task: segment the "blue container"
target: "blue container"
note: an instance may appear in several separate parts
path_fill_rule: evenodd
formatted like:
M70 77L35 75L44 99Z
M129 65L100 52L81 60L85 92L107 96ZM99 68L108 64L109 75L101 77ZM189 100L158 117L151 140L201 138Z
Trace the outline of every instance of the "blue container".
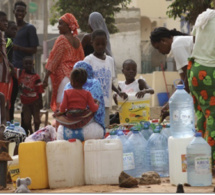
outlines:
M171 133L173 137L179 138L192 137L194 134L193 130L195 127L194 125L195 121L194 112L194 108L193 99L191 95L187 93L184 89L184 85L178 85L176 86L176 90L174 93L170 98L169 102L170 114L170 119Z
M187 167L187 175L188 183L192 186L209 186L212 184L212 180L211 153L211 146L202 138L201 133L196 132L195 136L191 142L187 147L186 149Z
M162 128L162 126L158 125L160 126L157 126L153 133L150 137L148 141L147 148L147 158L148 164L150 171L154 171L158 173L160 176L161 177L168 177L169 175L169 166L168 147L168 141L167 137L161 134L160 132Z
M133 168L129 170L125 170L126 173L134 177L140 178L143 173L148 171L146 155L146 150L147 142L140 132L136 129L134 129L133 131L132 129L132 133L128 138L129 143L130 141L130 146L132 149L134 153L134 166Z
M160 93L157 94L159 105L160 106L164 106L168 101L169 100L168 93L164 92Z

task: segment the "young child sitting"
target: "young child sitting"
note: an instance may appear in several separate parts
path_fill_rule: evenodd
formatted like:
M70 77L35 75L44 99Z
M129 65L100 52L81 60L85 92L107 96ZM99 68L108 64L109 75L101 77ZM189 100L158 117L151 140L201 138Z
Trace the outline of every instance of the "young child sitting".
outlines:
M107 36L104 30L95 30L92 34L92 45L94 49L94 53L87 56L87 57L83 60L92 66L94 74L94 78L98 79L101 84L104 97L105 105L105 126L107 127L109 124L109 110L112 105L112 90L114 91L121 96L120 92L113 84L113 79L115 78L114 61L112 57L105 54L105 51L107 43Z
M27 135L28 135L28 129L30 132L31 135L33 132L31 124L31 119L33 115L34 121L34 129L35 131L39 129L41 121L40 118L40 111L43 107L42 100L42 93L44 92L42 83L39 75L34 72L34 65L32 56L28 56L23 59L23 70L15 68L16 69L14 69L16 73L14 75L18 80L19 87L20 89L20 93L21 103L23 104L22 111L22 126L25 130Z
M128 94L132 93L136 93L136 97L139 98L143 98L146 93L154 94L154 90L148 86L148 85L144 79L135 79L137 72L137 65L135 61L131 59L127 59L129 60L125 60L122 66L122 73L123 73L125 77L125 81L119 81L118 84L118 90L121 91L121 97L125 100L128 96ZM117 120L113 120L117 118L117 113L114 118L112 118L111 123L112 124L116 122L116 123L120 122ZM116 104L117 105L118 105L117 96L117 94L114 94L113 97ZM110 116L112 117L114 116Z
M82 87L85 83L87 80L87 73L85 69L81 68L76 68L71 72L71 76L70 81L73 88L74 89L68 89L64 91L63 101L62 102L60 106L60 112L55 113L54 116L59 123L69 128L80 128L89 122L93 117L93 113L94 113L98 110L99 106L99 102L96 100L94 100L90 92L86 90L85 91ZM88 105L89 109L87 107Z

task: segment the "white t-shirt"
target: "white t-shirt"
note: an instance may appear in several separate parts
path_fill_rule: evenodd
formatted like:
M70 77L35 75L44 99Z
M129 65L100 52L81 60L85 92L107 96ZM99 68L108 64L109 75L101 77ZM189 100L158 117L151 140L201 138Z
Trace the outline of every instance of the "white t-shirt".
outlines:
M173 38L173 42L171 46L171 51L174 57L174 59L176 63L176 68L179 73L181 73L183 72L182 68L187 65L188 65L188 58L192 56L191 55L193 47L193 36L174 36Z
M94 74L94 78L98 79L100 81L103 92L104 97L105 107L111 107L112 103L112 81L115 77L114 65L114 61L112 57L107 55L105 60L102 60L96 57L92 54L91 54L86 57L85 57L84 61L88 63L92 66Z
M208 22L204 28L203 30L201 27L195 28L195 25L192 33L195 37L195 43L192 55L192 57L194 57L196 62L202 65L209 67L215 67L215 17L211 18L213 19L208 20ZM206 12L202 12L202 16L204 16L203 14L206 14ZM201 18L199 16L196 21L197 23L198 21L197 20ZM215 10L213 10L214 11L215 13Z
M132 93L136 93L140 91L139 86L138 80L140 79L136 79L135 81L127 85L126 83L125 85L125 81L119 81L118 84L122 92L124 92L128 94Z

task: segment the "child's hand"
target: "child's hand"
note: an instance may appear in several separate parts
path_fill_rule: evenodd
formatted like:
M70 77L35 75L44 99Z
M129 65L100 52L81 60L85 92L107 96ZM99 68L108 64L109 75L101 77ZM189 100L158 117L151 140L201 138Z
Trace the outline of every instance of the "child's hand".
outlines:
M142 91L137 92L135 96L138 98L143 98L146 93L146 91L144 90Z
M128 99L128 95L124 92L119 92L119 94L118 95L125 100L127 97Z

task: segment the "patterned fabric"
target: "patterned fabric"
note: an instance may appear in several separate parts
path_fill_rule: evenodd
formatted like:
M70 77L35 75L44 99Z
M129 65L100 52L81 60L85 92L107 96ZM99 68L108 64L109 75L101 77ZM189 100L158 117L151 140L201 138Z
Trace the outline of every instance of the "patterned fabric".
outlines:
M212 67L208 67L198 64L192 57L189 61L187 69L188 78L188 82L191 93L193 97L194 105L195 110L197 118L197 131L201 132L203 134L202 135L211 147L212 149L212 164L214 168L215 162L215 108L215 69Z
M73 35L78 35L78 31L76 30L80 27L79 26L75 17L70 13L67 13L63 15L60 19L61 19L68 24L70 29L71 29Z
M103 94L100 82L96 79L93 78L93 71L92 66L83 61L80 61L75 64L74 69L77 68L83 68L87 71L88 75L88 78L86 82L83 87L83 89L90 91L94 99L97 99L99 102L99 108L95 114L94 117L94 121L100 125L96 125L96 127L100 126L102 127L104 132L103 137L105 134L105 127L104 123L105 115L105 108ZM65 127L64 130L64 139L68 140L66 139L74 138L72 132L70 133L68 132L73 131L77 133L75 134L80 134L80 139L84 139L84 130L83 130L85 127L77 129L69 129ZM72 87L70 83L69 83L65 86L65 90L67 89L71 89ZM92 131L94 130L92 129L91 129Z
M57 39L49 56L48 62L47 63L45 67L48 70L52 73L50 76L52 83L52 88L51 109L56 112L57 107L57 103L56 101L58 88L61 82L65 76L70 78L70 72L72 71L73 67L76 62L84 59L84 54L81 42L79 48L75 49L70 43L64 35L60 35Z

